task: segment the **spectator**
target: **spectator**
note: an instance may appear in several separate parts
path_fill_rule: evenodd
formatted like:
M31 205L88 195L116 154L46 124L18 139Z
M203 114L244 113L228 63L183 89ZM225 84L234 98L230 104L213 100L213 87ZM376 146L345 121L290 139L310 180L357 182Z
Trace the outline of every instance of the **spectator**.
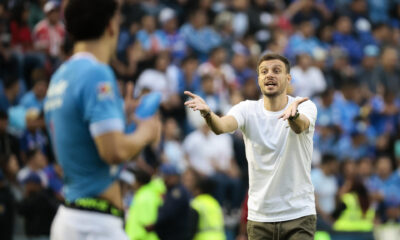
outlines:
M228 91L234 88L236 84L235 81L235 77L233 68L227 63L227 55L226 50L222 47L217 47L210 52L210 57L208 61L202 64L198 68L198 74L201 78L205 73L211 75L214 79L213 83L214 85L214 90L216 94L218 94L222 101L228 101Z
M174 79L169 79L167 75L167 69L170 63L170 57L168 52L161 52L156 56L154 68L152 69L148 69L141 73L137 81L135 88L135 96L138 97L144 93L154 91L162 93L162 100L163 102L167 101L172 94L175 93L176 89L171 89L172 81Z
M397 220L398 216L393 216L393 209L400 207L400 197L398 193L398 187L395 183L395 176L392 172L392 166L391 159L386 156L381 156L377 161L375 166L376 170L376 175L371 177L368 183L373 199L379 203L378 211L379 215L379 221L385 222L390 219Z
M156 232L160 239L167 240L171 239L176 240L187 239L189 234L189 204L190 196L188 191L182 184L179 172L172 164L163 164L160 169L162 175L167 189L164 199L164 203L158 210L158 216L155 224L146 227L147 230L153 230Z
M181 174L186 170L187 166L187 162L183 148L183 147L180 141L181 139L181 130L178 125L176 121L172 118L167 118L165 121L163 130L164 132L163 153L164 157L164 162L174 165L178 169Z
M384 48L390 45L392 40L391 33L393 29L387 24L383 23L379 23L374 25L373 26L372 33L374 42L372 43L382 48Z
M26 112L26 122L27 128L23 133L20 139L21 156L23 161L26 160L25 156L28 151L35 149L39 149L42 153L47 155L48 147L48 140L46 135L44 131L43 132L44 126L44 118L43 114L38 111L34 109L31 109Z
M133 28L138 29L140 25L140 22L142 18L145 14L144 8L139 0L126 0L128 1L124 1L121 8L121 12L124 17L124 22L122 23L124 28Z
M47 54L52 58L57 58L61 48L65 34L65 27L61 21L60 14L60 8L59 4L55 1L49 0L44 6L44 11L47 17L41 21L35 26L33 33L34 45L37 50L43 51Z
M221 102L220 97L216 92L214 86L214 80L213 76L206 74L201 77L201 86L199 90L195 92L195 93L203 98L210 107L210 110L211 108L213 112L221 112Z
M43 106L43 101L45 97L47 91L48 85L48 81L43 70L39 69L36 69L33 74L37 76L35 76L33 85L32 90L28 92L24 95L20 101L20 105L21 105L27 109L29 109L33 108L40 112L44 111Z
M360 113L360 107L358 104L358 97L360 97L356 92L358 87L356 83L352 82L348 82L343 85L340 93L335 94L335 101L339 103L340 111L341 123L344 134L349 134L354 128L354 120Z
M181 93L185 90L189 90L194 91L195 86L196 82L196 71L198 67L198 61L196 57L192 55L189 55L182 60L180 70L179 68L178 82L180 83L178 92Z
M296 65L291 70L292 79L291 83L294 88L294 95L304 97L312 97L324 91L326 87L326 83L323 74L319 68L313 66L313 59L306 53L296 55Z
M232 23L235 28L233 29L236 38L240 38L243 37L250 27L250 19L248 10L249 8L250 1L248 0L234 0L236 1L232 1L231 8L232 8L233 16Z
M25 188L23 200L19 203L18 208L19 213L24 217L25 223L25 232L27 237L31 239L38 239L49 238L50 232L50 227L59 205L59 203L56 199L52 191L43 187L42 179L38 174L34 172L30 172L23 181L24 187Z
M26 162L25 167L22 168L18 173L17 178L20 183L24 183L27 178L33 173L37 175L40 179L40 184L42 184L43 188L47 188L48 186L48 179L44 169L48 164L47 159L39 149L33 149L29 151L28 151L26 155Z
M27 5L19 3L15 6L13 10L13 15L12 20L10 24L11 36L11 45L16 51L20 52L24 52L33 49L33 43L30 29L28 25L29 13L29 9Z
M399 96L400 88L400 69L397 65L398 59L399 59L397 49L391 47L387 47L382 50L380 61L379 65L374 69L373 76L372 80L380 85L377 90L378 93L382 94L384 90L389 90L397 94L395 96Z
M176 14L174 10L170 8L164 8L160 13L159 17L159 21L162 27L161 33L165 36L162 37L166 39L166 48L170 51L172 59L174 59L174 63L180 63L183 58L187 55L187 46L185 41L182 35L178 30L178 20Z
M0 111L0 153L8 155L14 155L14 157L19 156L19 142L17 138L9 133L7 130L8 124L8 117L7 113Z
M215 135L204 123L201 127L187 136L183 143L184 148L188 157L190 166L192 167L203 176L212 177L215 181L216 187L214 195L221 205L227 206L227 210L238 209L240 206L241 200L241 196L239 176L239 170L233 158L233 147L232 140L229 136L223 135Z
M137 39L140 43L142 47L150 57L166 49L167 47L167 40L165 35L163 35L162 31L157 29L156 28L156 20L154 16L150 15L146 15L142 17L141 21L142 25L142 29L141 30L137 32L137 36L136 37Z
M289 59L293 61L298 53L306 53L311 56L314 52L319 46L319 42L315 35L315 27L310 20L304 20L298 23L299 24L298 31L290 37L285 51L285 55L289 57Z
M361 63L360 67L357 70L356 77L357 81L361 84L361 87L365 92L366 97L371 97L375 94L377 93L377 89L379 88L378 84L377 79L374 79L373 75L374 69L378 61L379 52L379 48L377 46L373 45L367 45L366 47L365 45L363 52L364 52L364 56Z
M44 6L47 1L48 0L31 0L29 6L29 20L28 18L29 27L30 29L34 29L34 28L38 22L45 18L45 14L43 11Z
M257 75L255 71L249 67L250 56L248 55L250 54L245 47L239 47L238 45L237 49L234 49L234 53L232 57L231 64L235 72L236 84L238 85L237 89L244 86L247 79L252 78L254 79L256 75ZM237 46L235 43L234 47Z
M338 46L345 50L348 54L349 58L351 64L359 64L361 61L363 54L361 50L362 49L359 43L356 38L352 35L353 31L352 23L350 18L346 16L340 16L336 21L335 25L337 26L335 28L336 30L333 35L333 43Z
M375 218L375 211L374 209L366 188L360 180L356 178L352 183L350 189L340 197L340 201L337 208L333 214L333 216L336 220L334 224L334 230L339 231L362 232L366 232L372 235L374 216Z
M194 237L189 239L206 239L221 240L225 240L226 238L224 230L224 221L222 209L220 205L215 198L213 198L211 194L213 191L213 182L208 179L198 177L193 192L192 191L194 198L191 202L191 207L194 209L193 226L195 226Z
M339 141L337 145L337 155L340 160L348 159L356 161L362 157L367 156L372 156L373 154L368 141L366 129L356 126L355 127L348 136L343 136Z
M0 238L6 240L12 240L13 238L14 225L15 213L15 198L12 192L10 187L7 183L7 180L1 168L0 171L0 202L1 210L0 219L0 223L2 227L0 231ZM5 154L0 156L0 161L3 162L6 158Z
M333 223L332 214L336 207L336 196L338 189L338 184L335 175L338 170L338 163L334 155L323 155L321 163L320 168L314 168L311 173L311 178L314 186L316 198L316 202L317 214L320 216L317 221L317 229L326 230L330 230Z
M197 10L190 15L190 21L182 26L180 30L188 46L192 48L194 52L198 57L201 61L205 61L208 55L212 49L220 45L222 40L218 33L215 32L212 28L207 26L207 17L204 11L200 10Z
M326 89L325 91L321 93L320 97L315 98L315 103L317 107L318 112L318 116L316 122L317 127L320 126L326 126L331 125L336 126L340 129L340 106L338 102L337 98L335 98L335 90L333 89Z
M155 232L148 232L145 227L149 225L154 224L157 219L157 213L158 207L162 205L162 199L160 194L154 191L150 183L151 175L144 171L140 169L135 169L134 171L135 181L134 185L135 193L134 198L130 207L126 224L126 230L127 234L131 240L139 240L143 239L152 240L158 240L159 238Z
M214 24L215 30L220 34L222 41L221 46L223 46L229 54L230 55L231 55L232 45L233 45L235 40L233 22L233 15L231 12L225 11L223 12L218 14L215 19Z
M63 177L63 173L62 169L60 165L56 163L51 163L53 164L48 164L44 169L44 171L48 180L48 186L53 192L57 199L61 200L59 201L64 201L63 187L63 183L62 179Z
M311 0L303 0L294 3L292 7L296 8L293 18L290 20L295 24L304 21L304 20L311 21L314 26L315 27L319 27L319 26L323 21L329 19L330 15L329 11L326 9L324 5L320 4L316 4L315 1Z
M356 73L354 67L352 67L349 61L348 53L342 49L337 47L333 47L330 51L330 57L328 60L331 67L327 69L324 73L325 73L325 78L328 86L333 87L338 90L342 88L342 87L350 82L355 82L354 78Z
M4 92L0 94L0 111L7 112L10 107L17 105L18 101L18 96L20 89L20 84L18 80L15 76L7 76L4 80Z
M399 99L395 95L396 93L389 89L385 91L384 96L375 95L371 100L370 104L371 108L370 119L373 126L378 135L388 134L394 136L397 130L397 123L399 119L398 115L400 111L400 103Z
M365 157L364 157L360 159L357 164L357 173L360 178L363 182L363 183L366 187L369 193L370 193L372 189L370 187L369 182L371 178L374 173L373 158Z
M373 23L386 22L389 20L389 14L388 16L390 5L390 0L368 0L369 8L369 16Z

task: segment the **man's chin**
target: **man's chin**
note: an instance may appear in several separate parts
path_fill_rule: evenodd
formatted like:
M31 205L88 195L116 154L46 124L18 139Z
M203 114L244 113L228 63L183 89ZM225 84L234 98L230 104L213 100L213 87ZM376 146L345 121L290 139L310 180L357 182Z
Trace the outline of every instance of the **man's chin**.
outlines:
M263 95L269 98L273 98L279 96L281 93L279 91L275 91L271 92L273 91L267 92L268 91L263 91Z

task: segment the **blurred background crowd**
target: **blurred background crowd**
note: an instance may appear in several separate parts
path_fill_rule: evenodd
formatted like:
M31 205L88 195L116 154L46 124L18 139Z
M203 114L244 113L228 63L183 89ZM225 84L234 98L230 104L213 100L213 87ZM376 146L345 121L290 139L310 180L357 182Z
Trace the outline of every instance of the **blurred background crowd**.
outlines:
M214 112L223 115L234 105L243 100L256 100L260 98L256 69L259 56L271 51L286 56L291 62L292 85L290 95L312 98L318 109L311 174L317 201L319 239L334 239L336 232L359 232L348 239L371 239L373 231L376 239L399 239L400 207L400 0L127 0L123 0L121 9L122 19L116 56L111 63L118 80L122 97L131 94L137 98L149 92L157 91L162 94L161 114L163 121L163 137L160 145L148 147L138 158L135 164L128 164L120 175L127 215L127 231L132 239L181 239L173 234L180 234L188 228L179 225L189 213L189 201L201 192L209 192L218 202L223 219L214 225L224 226L225 238L230 239L246 239L246 205L248 182L247 165L241 133L218 135L212 133L198 113L185 109L183 91L189 90L203 97ZM73 44L67 35L63 21L62 9L66 1L26 0L0 0L0 239L48 239L51 221L59 204L63 201L62 169L56 163L44 125L43 102L51 75L71 54ZM151 198L160 201L148 201L144 194L147 190L154 193ZM128 92L128 86L134 84L134 92Z

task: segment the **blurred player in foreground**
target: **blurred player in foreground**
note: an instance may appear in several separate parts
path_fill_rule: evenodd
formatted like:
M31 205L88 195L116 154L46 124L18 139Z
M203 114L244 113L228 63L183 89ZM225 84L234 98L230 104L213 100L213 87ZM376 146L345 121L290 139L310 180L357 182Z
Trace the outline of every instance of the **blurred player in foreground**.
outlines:
M217 134L233 132L239 128L243 133L249 167L249 190L247 231L250 240L284 239L289 240L313 240L316 224L316 215L313 184L310 177L314 130L317 113L316 105L306 98L288 96L287 92L291 79L289 62L285 57L275 54L266 54L260 58L258 65L258 83L264 98L257 101L243 101L233 107L226 116L220 117L213 113L202 98L188 91L184 93L193 98L184 104L194 110L199 110L210 128Z
M123 230L123 218L121 190L116 180L119 170L118 164L122 163L130 159L138 153L147 145L157 140L160 133L160 123L158 117L152 117L139 123L134 133L125 135L125 121L124 104L117 87L117 83L114 75L108 64L115 51L119 32L120 19L119 6L117 0L69 0L65 9L66 28L75 42L74 49L74 55L58 69L52 77L45 101L45 109L46 123L50 133L53 146L56 156L64 171L65 195L66 200L64 205L59 208L52 225L51 234L51 240L102 239L114 239L119 240L128 239Z

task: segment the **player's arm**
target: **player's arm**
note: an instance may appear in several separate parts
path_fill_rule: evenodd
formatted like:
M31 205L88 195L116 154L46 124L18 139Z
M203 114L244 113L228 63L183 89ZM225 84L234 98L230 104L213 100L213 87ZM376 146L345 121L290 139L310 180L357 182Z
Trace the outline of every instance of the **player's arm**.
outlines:
M292 103L279 118L281 118L284 120L288 120L289 125L292 130L297 134L299 134L309 128L310 124L310 122L308 118L303 114L298 112L298 106L302 103L308 100L308 98L300 98Z
M199 111L204 118L207 124L210 128L215 134L219 134L226 133L234 131L238 128L238 124L236 120L233 116L226 116L220 117L211 111L209 107L201 97L188 91L183 92L192 98L192 99L185 102L184 104L195 111Z
M160 134L160 123L157 116L151 118L140 123L136 131L130 134L126 134L121 131L112 131L99 135L94 138L96 146L99 152L101 158L105 161L110 164L116 164L124 162L130 159L134 156L138 154L144 147L158 139Z

